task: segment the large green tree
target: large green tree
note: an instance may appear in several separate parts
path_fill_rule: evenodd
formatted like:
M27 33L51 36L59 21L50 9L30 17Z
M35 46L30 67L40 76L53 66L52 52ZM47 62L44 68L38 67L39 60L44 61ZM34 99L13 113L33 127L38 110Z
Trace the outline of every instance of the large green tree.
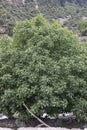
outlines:
M6 114L11 115L17 111L23 116L27 115L24 107L23 106L23 100L31 111L38 115L40 115L45 112L56 115L61 112L73 111L76 115L78 119L83 120L87 120L87 100L86 102L87 96L87 60L86 56L87 56L86 50L84 46L80 47L76 36L74 35L68 30L64 28L60 25L58 21L54 21L51 25L41 14L36 17L28 21L28 20L21 22L17 23L14 29L14 34L13 41L7 37L1 38L0 43L0 100L0 111Z

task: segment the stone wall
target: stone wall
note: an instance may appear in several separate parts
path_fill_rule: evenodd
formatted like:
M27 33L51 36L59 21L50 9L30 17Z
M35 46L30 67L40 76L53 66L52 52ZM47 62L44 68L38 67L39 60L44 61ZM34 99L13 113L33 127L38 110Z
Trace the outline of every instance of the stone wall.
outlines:
M70 129L64 128L58 127L60 128L50 128L52 127L48 128L35 128L29 127L31 128L26 128L22 127L24 128L19 128L16 130L82 130L80 129L75 129L77 128ZM13 130L15 129L5 128L0 128L0 130Z

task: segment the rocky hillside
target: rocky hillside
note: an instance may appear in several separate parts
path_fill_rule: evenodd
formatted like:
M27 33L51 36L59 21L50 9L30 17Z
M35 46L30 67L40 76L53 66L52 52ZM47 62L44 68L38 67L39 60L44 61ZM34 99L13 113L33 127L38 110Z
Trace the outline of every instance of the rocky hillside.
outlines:
M17 21L27 19L29 19L35 16L39 13L43 13L43 15L51 21L55 19L57 19L61 21L64 25L68 27L74 31L76 31L79 22L83 17L87 18L87 7L86 9L87 0L0 0L0 30L0 35L6 33L10 35L12 35L12 31L14 26L16 22Z
M54 1L59 4L63 6L64 6L65 2L74 3L82 6L86 4L87 4L87 0L43 0L43 2L50 2L48 3L53 2L54 2ZM39 1L37 2L42 2L42 0L6 0L10 3L15 3L19 4L23 4L33 1L31 2Z

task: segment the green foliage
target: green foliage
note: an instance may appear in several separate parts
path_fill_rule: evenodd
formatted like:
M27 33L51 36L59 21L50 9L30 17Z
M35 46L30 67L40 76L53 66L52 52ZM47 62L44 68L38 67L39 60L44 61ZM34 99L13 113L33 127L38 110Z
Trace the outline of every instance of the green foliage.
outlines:
M17 111L25 118L26 111L23 105L23 100L31 111L38 115L40 115L45 112L57 115L59 112L72 111L74 112L79 120L87 120L86 102L87 96L87 54L84 45L80 47L76 36L70 31L62 27L59 22L55 21L51 25L41 14L36 17L30 20L26 20L22 22L18 22L15 27L13 41L7 37L3 37L0 41L0 79L0 112L10 115Z
M80 31L81 35L86 36L87 36L87 20L84 20L79 23L79 27L78 27Z

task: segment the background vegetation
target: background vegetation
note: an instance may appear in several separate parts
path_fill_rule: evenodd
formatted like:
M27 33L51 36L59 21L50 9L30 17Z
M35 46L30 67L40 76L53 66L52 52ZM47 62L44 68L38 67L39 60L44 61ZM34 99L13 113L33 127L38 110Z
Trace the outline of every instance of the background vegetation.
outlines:
M78 32L78 24L82 17L87 16L87 1L85 0L80 0L76 1L68 0L38 0L39 10L48 20L53 21L55 19L61 18L66 19L68 15L69 17L70 15L70 19L64 23L64 26L66 26L75 32ZM6 31L5 33L10 35L12 36L13 31L12 31L14 26L17 20L18 21L24 20L26 19L30 19L38 14L38 10L36 10L35 6L35 2L31 0L27 0L25 5L10 4L5 1L7 0L1 0L0 3L0 27L2 26L6 27Z

